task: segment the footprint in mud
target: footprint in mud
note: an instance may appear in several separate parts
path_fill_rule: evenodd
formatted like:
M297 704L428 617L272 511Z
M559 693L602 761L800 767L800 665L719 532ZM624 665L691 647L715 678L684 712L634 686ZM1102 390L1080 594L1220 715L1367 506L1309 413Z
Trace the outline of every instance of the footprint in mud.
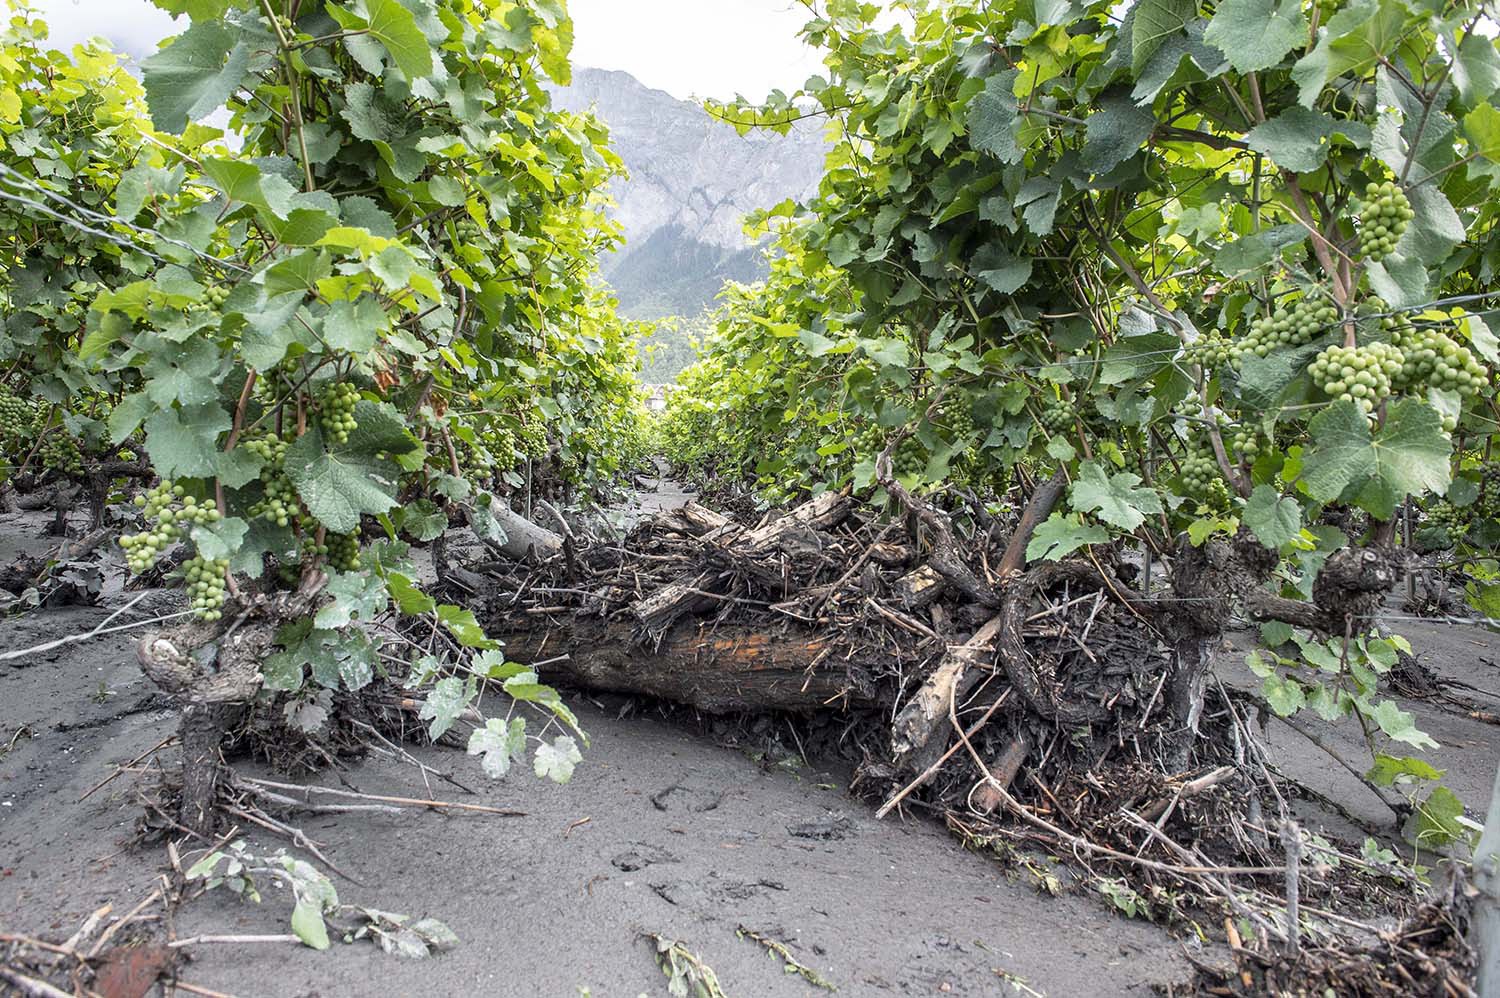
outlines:
M726 790L712 790L675 783L650 796L650 801L657 810L666 812L675 807L683 807L691 813L704 813L715 810L720 806L727 795Z
M635 872L655 864L678 863L678 857L663 848L645 843L637 843L630 848L615 855L611 860L612 865L623 872Z

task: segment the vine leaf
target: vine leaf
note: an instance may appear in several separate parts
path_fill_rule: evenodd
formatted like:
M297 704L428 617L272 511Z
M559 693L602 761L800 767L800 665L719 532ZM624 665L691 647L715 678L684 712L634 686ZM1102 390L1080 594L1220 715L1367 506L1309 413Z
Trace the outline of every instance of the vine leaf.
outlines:
M351 572L332 573L324 591L334 598L332 602L320 609L313 620L317 628L334 629L345 627L357 619L368 622L383 612L389 603L389 595L384 582L377 573Z
M361 515L385 513L396 505L395 488L400 468L386 455L404 455L419 446L407 431L402 420L390 407L362 400L355 408L356 426L346 443L331 450L326 449L320 428L313 426L286 451L285 470L312 515L332 531L350 533L358 526Z
M1269 485L1263 484L1256 487L1246 502L1243 519L1245 524L1263 545L1273 550L1278 550L1301 533L1301 508L1293 498L1280 496L1276 489Z
M1295 47L1306 39L1308 24L1297 0L1227 0L1219 5L1204 35L1204 40L1222 50L1236 71L1244 73L1266 69L1276 65Z
M433 73L432 49L417 24L413 13L396 0L362 0L363 15L334 4L328 4L327 11L345 31L368 31L369 38L376 39L410 82ZM378 76L382 68L378 57L365 36L353 35L345 40L350 53L366 71Z
M1049 561L1058 561L1077 550L1091 544L1109 542L1109 531L1096 524L1086 524L1078 514L1063 514L1055 512L1036 529L1025 551L1028 561L1044 560Z
M507 722L501 718L490 718L484 727L473 730L467 748L468 755L482 755L481 765L486 775L493 779L501 779L509 772L512 762L524 753L526 742L526 720L518 717Z
M219 455L218 436L232 426L229 416L216 402L159 411L145 421L146 449L157 472L165 479L181 477L209 477L216 473Z
M1197 17L1197 0L1143 0L1134 9L1134 25L1131 37L1131 60L1132 74L1137 77L1151 57L1171 36L1184 30L1187 25Z
M1162 513L1163 508L1159 495L1152 489L1138 487L1142 481L1141 476L1128 472L1121 472L1109 477L1097 463L1090 462L1080 467L1078 477L1072 488L1071 499L1073 508L1080 512L1097 514L1098 518L1125 531L1132 531L1145 522L1147 514Z
M141 68L144 86L154 125L163 132L181 134L190 122L201 119L225 104L239 86L249 67L250 47L236 43L240 33L228 24L214 20L194 20L189 28L164 49L142 62Z
M1361 508L1384 520L1393 515L1396 504L1410 494L1429 490L1440 495L1445 493L1451 480L1450 464L1451 442L1444 434L1438 412L1418 400L1402 400L1390 406L1385 425L1373 434L1365 414L1352 402L1336 401L1309 423L1312 445L1306 457L1301 480L1312 497L1321 502L1330 502L1348 493Z
M1439 747L1437 742L1429 735L1417 728L1413 714L1403 710L1392 700L1386 700L1374 707L1361 706L1361 712L1377 723L1383 733L1392 739L1420 748L1434 749Z
M970 143L974 148L992 155L1004 163L1018 163L1022 157L1022 149L1018 141L1018 105L1013 89L1017 74L1016 70L1007 70L990 76L986 81L985 88L973 99L969 114Z
M1133 155L1150 136L1156 124L1156 118L1150 109L1138 107L1127 97L1118 96L1101 100L1100 109L1089 116L1085 122L1086 140L1081 159L1083 166L1092 174L1105 174Z
M1263 153L1279 166L1296 173L1307 173L1317 169L1326 160L1335 126L1333 119L1321 112L1301 107L1291 107L1275 117L1258 125L1245 136L1245 140L1252 150Z
M548 778L559 784L565 784L570 780L577 764L582 761L582 755L573 738L569 736L559 736L550 744L544 743L538 747L534 759L534 771L536 776Z
M428 732L431 739L435 741L448 731L468 706L471 694L464 681L456 677L448 676L437 681L426 698L419 713L419 719L430 721Z

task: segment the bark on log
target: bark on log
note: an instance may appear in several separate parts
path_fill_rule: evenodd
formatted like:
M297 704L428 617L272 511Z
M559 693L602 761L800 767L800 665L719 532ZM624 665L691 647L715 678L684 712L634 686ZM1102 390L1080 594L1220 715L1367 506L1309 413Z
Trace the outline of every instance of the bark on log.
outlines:
M701 626L685 621L672 628L654 649L634 645L628 624L594 619L577 619L549 632L532 631L502 634L508 656L521 662L540 661L543 680L590 690L660 697L713 713L770 710L816 710L835 702L855 707L873 702L868 689L851 678L842 657L832 660L830 638L794 627L779 633L743 626ZM549 661L565 654L566 660Z
M562 552L564 540L561 535L538 525L511 510L502 502L497 501L491 504L490 513L506 534L506 542L494 546L502 553L517 560L533 557L543 562Z
M931 605L941 597L946 587L943 577L931 565L922 565L898 579L893 585L893 590L905 610L919 610Z
M1016 777L1030 749L1029 744L1025 737L1017 737L1008 745L999 758L989 769L989 776L1004 789L1008 789ZM979 786L972 796L972 803L975 809L984 814L993 813L1005 800L992 784L987 781Z
M726 517L695 502L690 502L685 505L662 513L657 516L657 522L667 528L694 537L701 537L714 531L722 530L732 525L733 521Z
M969 673L969 667L993 656L995 643L1003 626L1003 616L996 615L962 645L949 649L923 685L898 714L892 726L892 753L897 762L907 763L931 742L935 733L949 728L948 709L950 700L961 698L979 672Z

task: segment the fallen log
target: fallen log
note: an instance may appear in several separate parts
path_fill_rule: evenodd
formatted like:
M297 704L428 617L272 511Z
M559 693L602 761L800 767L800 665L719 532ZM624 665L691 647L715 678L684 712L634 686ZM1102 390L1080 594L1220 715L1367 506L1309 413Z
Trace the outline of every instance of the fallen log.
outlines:
M503 633L507 656L521 662L540 662L540 676L547 682L589 690L659 697L713 713L770 710L806 711L833 706L860 706L872 702L872 691L850 663L832 657L833 639L795 626L769 631L757 626L708 626L682 620L652 648L633 644L633 628L623 622L579 618L552 629Z

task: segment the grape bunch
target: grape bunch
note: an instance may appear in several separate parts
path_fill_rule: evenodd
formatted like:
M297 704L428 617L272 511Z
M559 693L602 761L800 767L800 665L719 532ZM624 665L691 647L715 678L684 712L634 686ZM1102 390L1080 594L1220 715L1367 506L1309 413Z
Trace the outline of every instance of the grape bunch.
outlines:
M478 223L468 216L462 216L454 220L453 227L455 236L460 242L469 243L478 241L482 235L482 231Z
M1210 370L1231 364L1239 351L1239 346L1216 330L1208 333L1201 337L1187 349L1187 358L1189 363L1196 364L1206 370Z
M44 467L73 475L82 475L84 471L83 458L76 440L60 425L43 435L38 450L38 454Z
M325 534L325 545L327 549L328 564L337 571L346 572L360 570L361 564L359 541L360 532L357 528L349 534L329 533Z
M1367 415L1391 394L1392 380L1401 376L1405 361L1402 351L1393 344L1375 343L1360 347L1332 346L1319 353L1308 370L1317 385L1330 397L1357 403Z
M480 440L489 459L487 464L504 471L514 468L520 461L520 446L516 435L510 428L492 426L482 434Z
M189 494L184 486L165 480L135 499L135 505L142 510L147 528L139 534L122 536L120 543L126 554L129 567L134 574L141 574L152 567L161 553L193 526L212 524L221 518L216 507Z
M1398 331L1396 342L1406 360L1396 382L1405 389L1418 389L1424 385L1446 391L1455 392L1466 398L1476 396L1489 380L1488 371L1473 355L1470 350L1439 330L1431 328L1418 329L1406 322Z
M1406 229L1409 222L1414 216L1414 212L1404 191L1393 182L1388 181L1379 184L1369 183L1365 189L1365 197L1359 207L1359 251L1372 262L1377 262L1390 254Z
M1208 493L1212 482L1219 480L1220 470L1214 457L1201 453L1197 453L1188 456L1182 461L1179 479L1186 493L1190 495L1202 497Z
M357 527L353 533L343 534L325 530L322 543L316 541L317 533L322 525L312 517L303 517L300 522L302 533L300 551L303 562L308 562L319 557L326 558L328 566L340 572L357 571L361 566L359 547L360 532Z
M1432 504L1425 512L1424 525L1442 530L1448 535L1449 543L1442 546L1451 547L1453 542L1462 538L1466 535L1473 511L1460 509L1443 500Z
M547 454L548 444L546 430L541 421L536 420L521 425L519 436L523 453L533 459L543 458Z
M214 308L221 308L226 302L230 293L230 289L223 286L212 286L207 289L205 295L206 300L209 305Z
M1240 358L1249 355L1264 357L1274 350L1286 346L1300 346L1311 342L1338 320L1339 313L1337 308L1310 295L1305 295L1289 305L1278 308L1268 315L1252 321L1248 332L1240 342Z
M183 572L191 607L200 619L211 621L220 619L226 595L226 575L229 565L228 559L211 560L196 556L183 563Z
M1230 451L1229 456L1232 460L1236 460L1252 464L1262 451L1261 437L1253 428L1242 427L1235 429L1226 441Z
M360 397L359 389L348 382L334 381L325 386L320 397L320 423L325 436L331 443L342 444L347 442L352 431L357 428L354 412Z
M949 432L955 442L963 442L971 447L976 428L971 407L967 404L961 402L945 412L945 419Z
M263 460L260 476L264 491L263 498L251 506L248 513L253 517L261 517L279 527L288 527L297 508L297 497L295 488L285 472L284 465L289 443L274 433L248 438L242 445L250 452Z
M33 405L6 390L0 390L0 440L8 447L13 447L33 437L33 427L36 416Z
M1074 415L1070 409L1058 402L1043 406L1041 410L1038 421L1044 430L1051 435L1058 435L1070 433L1076 428Z

